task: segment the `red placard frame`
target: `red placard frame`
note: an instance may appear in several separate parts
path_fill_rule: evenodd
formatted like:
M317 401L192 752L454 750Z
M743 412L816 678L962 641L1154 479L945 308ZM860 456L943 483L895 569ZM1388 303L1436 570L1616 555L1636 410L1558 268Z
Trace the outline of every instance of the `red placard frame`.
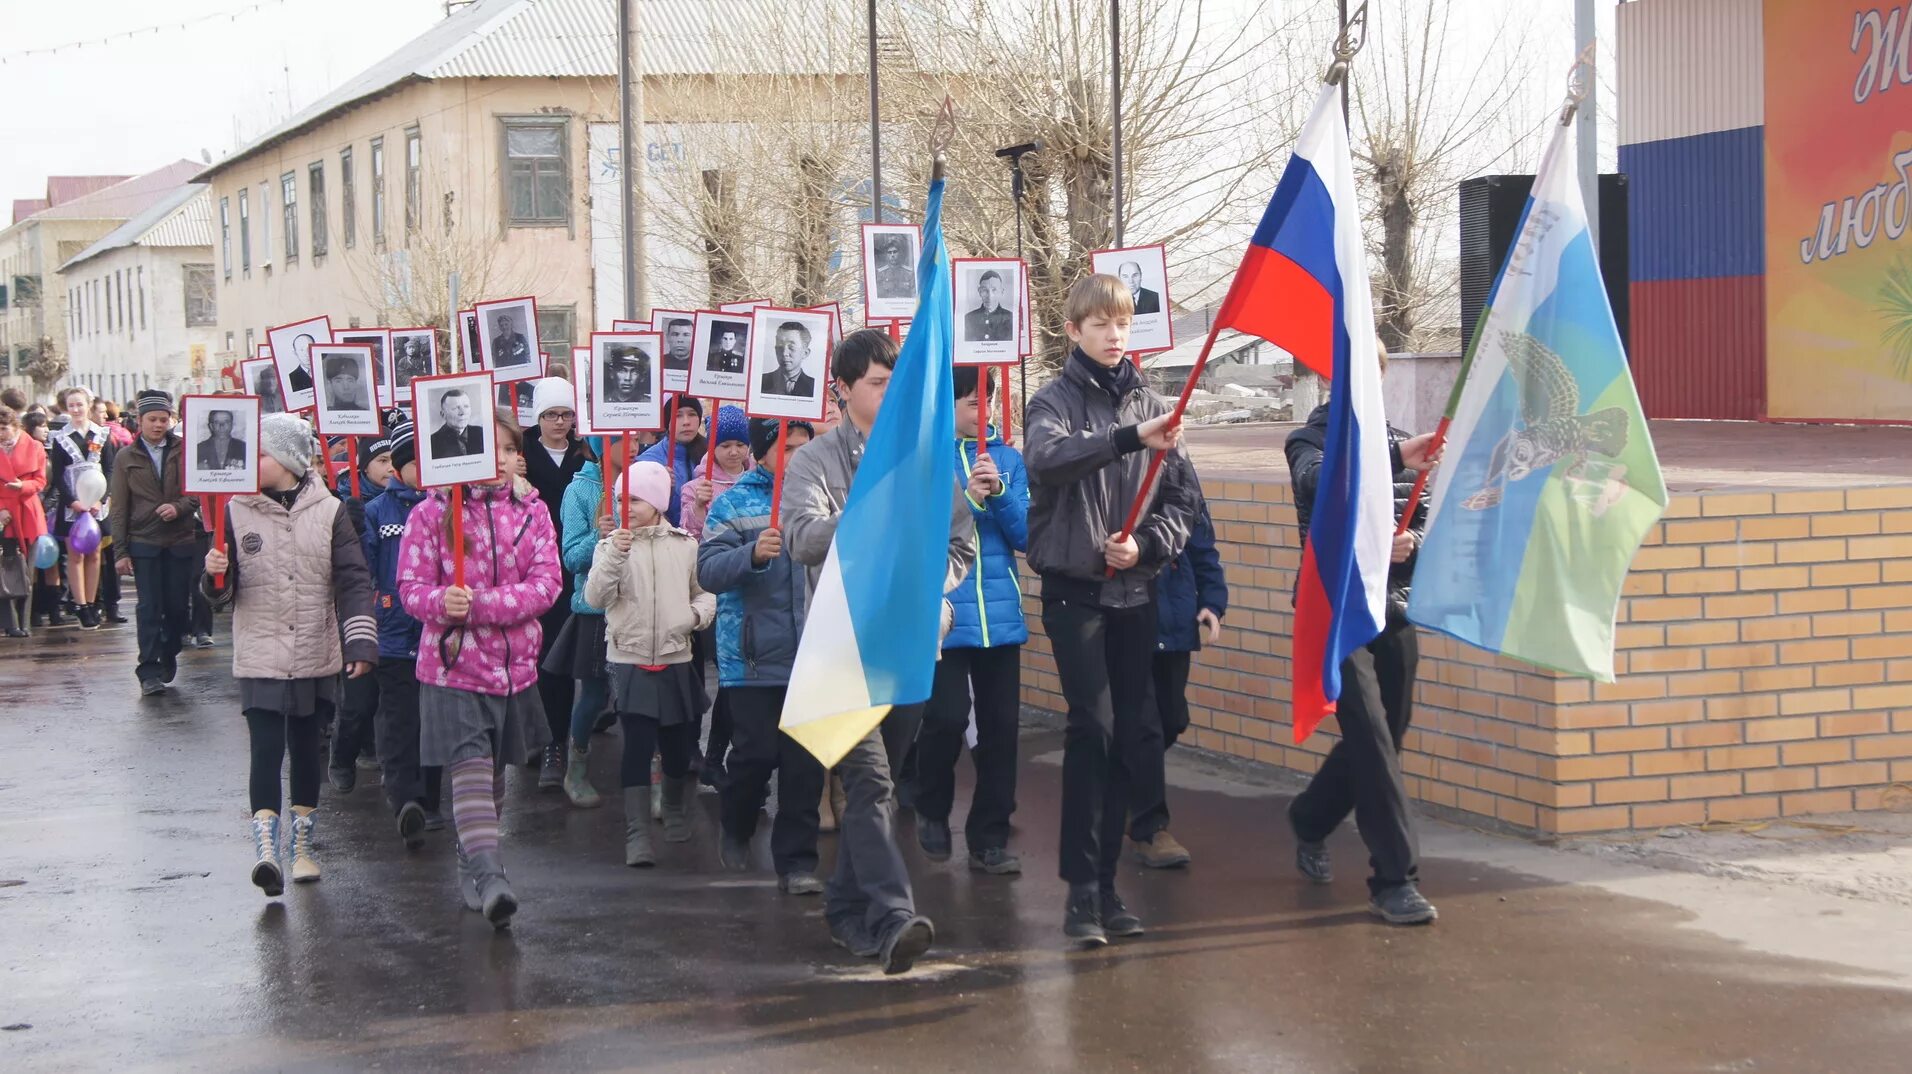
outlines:
M740 320L754 325L754 320L749 313L714 310L697 310L694 317L692 353L693 371L691 388L697 387L694 369L701 353L707 354L708 346L700 349L697 344L700 339L709 342L705 332L706 323L717 318L722 318L734 321ZM744 403L748 396L749 344L746 343L745 368L742 376L742 395L730 395L728 389L721 393L708 391L713 385L705 384L702 391L687 391L683 393L726 402Z
M427 484L422 460L419 472L420 488L443 488L466 484L495 482L498 478L496 451L496 427L495 380L487 370L432 375L414 379L414 385L453 380L481 380L485 383L482 396L492 411L493 423L486 437L493 449L488 455L490 462L489 476L466 478L460 481ZM415 442L420 460L427 452L429 438L434 431L422 419L423 392L415 392L412 407Z
M1027 267L1026 262L1013 258L957 258L950 261L949 285L952 302L952 355L957 350L955 335L955 319L963 315L956 300L961 284L959 272L961 265L1015 266L1019 281L1026 279ZM1019 335L1008 342L1010 354L980 359L953 357L953 364L957 366L982 367L1016 363L1021 359ZM1020 322L1016 330L1020 333Z
M824 400L831 390L829 348L824 348L822 365L817 375L819 389L816 401L816 415L761 413L750 406L750 386L759 381L763 371L757 367L756 357L759 353L764 329L760 316L773 315L795 315L802 317L830 316L827 311L766 306L760 306L752 309L752 338L749 353L746 357L745 383L747 395L744 401L744 411L747 417L759 417L784 421L822 422L827 409Z
M662 322L667 319L682 319L691 322L693 334L693 352L689 360L693 365L696 360L694 346L696 311L688 310L653 308L649 327L640 331L657 335L660 339L659 362L659 375L661 379L668 375L664 362L667 352L667 328ZM685 384L673 387L661 380L659 390L680 394L688 394L689 369L687 365L685 372Z
M394 327L386 330L393 336L401 333L412 334L424 334L427 339L427 356L432 375L438 375L439 366L436 339L436 329L430 326L411 326L409 327ZM401 399L396 396L399 390L396 380L396 342L389 344L392 349L392 366L394 401L392 405L395 408L412 401L410 397ZM410 387L409 382L404 389L409 393Z
M772 299L765 298L763 299L741 300L736 302L719 304L715 312L746 314L757 308L772 305Z
M874 251L870 241L871 231L875 229L890 231L909 230L914 236L914 250L920 255L922 248L922 233L920 225L904 223L881 223L865 222L860 225L859 256L862 280L862 295L866 326L873 320L893 321L910 319L890 316L874 317L870 314L873 289ZM917 297L912 303L912 314L921 297L921 279L917 283ZM916 272L917 266L913 258L909 263L912 272Z
M342 340L340 336L382 336L382 346L375 351L373 363L374 373L374 387L373 396L376 409L396 407L391 329L383 327L369 327L334 332L334 344L344 342L350 345L361 345ZM380 398L378 391L378 376L383 375L388 397Z
M588 375L590 389L583 402L595 435L609 435L642 432L662 432L665 428L666 396L685 394L680 392L667 392L662 385L663 338L660 332L592 332L589 338L587 362L594 367ZM602 337L616 337L634 342L642 341L630 337L651 337L655 342L654 350L656 361L651 389L655 398L658 424L654 426L641 425L628 427L607 428L600 424L600 417L595 410L595 390L597 374L597 340Z
M262 443L260 438L263 415L262 397L248 394L231 395L191 394L181 396L179 400L182 430L181 436L182 490L186 495L201 496L224 496L256 494L260 491L259 460ZM186 431L193 416L189 403L204 401L210 403L229 404L236 400L250 400L255 408L251 457L251 488L210 490L193 488L189 482L194 468L186 465L188 441Z
M266 328L268 342L263 345L275 361L275 370L279 371L281 393L288 412L299 413L314 407L294 407L293 402L293 392L289 382L289 373L279 368L277 361L277 350L269 344L273 333L295 328L321 321L325 322L327 338L325 342L329 343L334 332L328 315L320 315L302 320ZM318 378L314 373L312 389L315 407Z
M315 431L321 436L352 437L375 436L382 432L381 409L377 401L375 384L370 394L372 404L370 410L374 422L381 426L379 430L368 432L362 429L342 430L327 427L321 422L326 408L318 407L317 400L322 378L315 382L314 393L313 419ZM373 362L372 348L365 344L346 344L332 343L313 345L336 349L345 349L365 352L369 366Z
M1142 356L1165 352L1174 348L1174 322L1172 300L1170 295L1165 243L1156 243L1092 251L1090 255L1092 269L1098 256L1128 254L1140 251L1156 251L1161 260L1163 272L1162 290L1160 296L1162 306L1161 313L1164 317L1168 332L1168 342L1166 346L1137 349L1132 348L1127 352L1131 358L1138 359Z
M476 303L470 310L478 324L480 352L483 369L492 373L495 380L510 383L540 379L543 373L537 326L537 308L535 296L528 295ZM530 313L526 327L532 359L524 365L528 373L514 372L508 376L501 375L494 358L486 353L488 342L485 337L484 316L486 310L529 303Z

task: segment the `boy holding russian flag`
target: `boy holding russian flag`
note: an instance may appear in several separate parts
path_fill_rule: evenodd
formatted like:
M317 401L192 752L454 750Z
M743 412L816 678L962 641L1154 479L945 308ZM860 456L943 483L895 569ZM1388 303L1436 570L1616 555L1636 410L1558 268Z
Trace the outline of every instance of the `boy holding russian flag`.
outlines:
M1116 894L1115 881L1133 779L1126 759L1161 752L1161 726L1155 715L1151 667L1158 632L1150 582L1179 553L1189 537L1199 496L1189 461L1179 447L1181 430L1171 402L1153 393L1125 354L1134 312L1130 290L1117 277L1097 273L1075 284L1067 298L1065 327L1074 347L1061 372L1029 400L1025 430L1025 464L1029 476L1028 561L1042 580L1043 620L1067 704L1059 873L1069 886L1064 931L1069 940L1088 946L1106 945L1109 935L1138 936L1144 927ZM1125 516L1145 481L1150 459L1145 449L1169 452L1160 480L1130 532L1125 534Z

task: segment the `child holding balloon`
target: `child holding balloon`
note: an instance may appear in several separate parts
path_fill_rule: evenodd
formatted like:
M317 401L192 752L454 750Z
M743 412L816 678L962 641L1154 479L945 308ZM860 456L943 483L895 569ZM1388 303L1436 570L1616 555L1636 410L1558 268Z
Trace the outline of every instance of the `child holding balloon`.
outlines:
M50 482L55 490L57 513L54 523L55 535L63 540L68 550L67 565L68 593L77 610L81 629L97 629L103 619L96 602L101 579L101 518L105 517L107 488L117 450L106 427L91 422L91 395L85 388L75 387L63 391L59 399L71 422L52 437ZM57 626L59 611L51 612Z
M46 484L46 454L39 442L25 434L15 410L0 405L0 551L9 562L18 556L19 576L0 579L0 631L10 638L26 638L29 618L27 603L29 568L26 561L31 557L35 568L44 565L37 561L45 557L41 543L46 536L46 521L40 495ZM12 570L10 562L4 569Z

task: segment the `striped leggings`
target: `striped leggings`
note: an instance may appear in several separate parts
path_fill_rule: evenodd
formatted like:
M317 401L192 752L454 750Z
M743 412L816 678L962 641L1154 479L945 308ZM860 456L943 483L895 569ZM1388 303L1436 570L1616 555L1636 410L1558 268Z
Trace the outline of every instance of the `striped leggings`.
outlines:
M457 835L467 856L497 852L499 844L499 822L505 791L505 760L497 757L473 757L454 762L445 769L446 779L451 788L451 806Z

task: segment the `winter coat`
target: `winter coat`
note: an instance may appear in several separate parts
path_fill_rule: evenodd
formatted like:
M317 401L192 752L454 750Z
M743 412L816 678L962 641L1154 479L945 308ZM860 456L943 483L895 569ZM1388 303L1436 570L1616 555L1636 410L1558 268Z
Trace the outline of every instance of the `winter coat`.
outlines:
M664 467L671 474L672 484L666 517L672 526L681 526L681 490L692 478L696 465L703 460L708 450L706 437L700 436L688 444L675 444L667 437L641 453L636 461L653 461ZM669 409L668 405L665 412L668 418Z
M1044 579L1044 599L1067 595L1109 609L1140 607L1151 599L1151 579L1181 552L1192 522L1195 501L1193 469L1183 448L1169 453L1133 534L1139 549L1139 563L1109 579L1103 549L1105 540L1121 531L1149 467L1152 453L1142 448L1135 426L1172 410L1170 402L1152 392L1127 362L1108 372L1075 349L1061 372L1033 396L1028 405L1024 434L1024 452L1030 487L1028 559L1031 567Z
M372 574L375 590L374 607L378 625L378 650L381 659L411 659L417 657L422 627L418 620L406 611L399 596L397 578L402 541L410 513L427 495L424 491L411 488L395 477L382 492L367 503L364 510L365 524L361 539L364 556Z
M682 530L658 524L637 529L629 552L619 551L610 539L598 543L586 588L587 601L605 609L608 658L612 662L649 667L688 662L692 657L692 636L712 624L716 614L716 598L697 583L697 541Z
M555 463L540 440L536 427L526 430L523 452L526 478L537 491L540 499L550 514L555 531L562 530L561 508L563 497L572 480L591 460L587 444L573 436L568 446L562 463Z
M341 501L354 528L362 534L365 529L365 504L382 492L360 472L359 477L359 496L352 495L351 470L349 465L335 474L332 490L335 497Z
M698 579L702 588L717 595L717 651L720 686L785 686L789 681L808 604L808 577L786 547L777 558L759 566L751 558L757 539L768 526L774 474L759 467L743 474L732 489L712 501L703 541L698 550Z
M60 523L70 521L74 504L72 471L77 467L91 463L101 467L109 485L118 449L112 444L106 426L92 425L88 434L82 435L69 423L50 436L46 449L50 463L49 482Z
M18 539L22 550L29 550L32 543L47 532L47 521L41 497L47 485L45 448L31 436L21 431L11 451L0 451L0 509L9 513L12 519L0 534ZM5 486L16 480L21 481L21 488L17 490Z
M592 558L599 540L597 525L603 497L603 476L598 461L586 461L565 489L560 510L561 561L563 569L571 573L574 581L569 605L573 614L603 615L602 610L591 605L584 595Z
M1304 426L1291 432L1285 444L1300 531L1304 544L1309 531L1328 425L1328 405L1324 403L1315 408ZM1394 518L1397 524L1408 503L1417 474L1402 463L1399 444L1408 434L1389 425L1387 429L1393 473ZM1388 580L1388 601L1393 611L1404 612L1419 548L1403 562L1390 565ZM1427 504L1422 501L1408 530L1419 537L1425 534Z
M197 514L200 502L183 491L183 449L180 437L169 435L162 445L162 466L157 471L143 441L118 454L109 483L109 524L115 547L129 554L135 545L164 548L194 545L198 535ZM157 512L161 504L171 504L177 513L171 522L160 518Z
M1158 652L1187 652L1200 650L1202 630L1197 625L1197 614L1203 609L1211 610L1219 618L1226 615L1228 604L1228 591L1206 502L1198 508L1188 542L1181 554L1154 579L1158 620Z
M1023 644L1028 638L1018 574L1016 553L1025 549L1027 540L1028 494L1027 476L1021 454L992 432L988 452L998 469L1004 488L980 504L967 498L968 477L976 462L976 439L959 439L956 446L959 468L958 478L974 518L977 545L975 561L960 585L948 594L955 622L942 648L982 648Z
M557 546L549 515L529 485L514 483L464 487L465 584L474 591L467 619L455 623L445 614L445 593L453 581L452 538L449 525L450 499L446 492L436 490L412 509L402 538L397 583L402 607L422 623L416 674L419 682L491 696L511 696L535 686L542 633L539 618L557 598L562 583Z
M358 537L338 504L315 479L300 483L289 508L268 494L235 496L227 505L228 565L224 586L214 591L202 576L203 592L215 606L233 606L233 676L242 679L288 680L325 678L338 674L346 661L377 661L377 626L372 614L372 585Z
M679 492L679 506L682 529L700 539L705 537L706 509L696 504L693 486L687 482ZM720 467L716 468L716 477L712 479L713 486L711 503L735 486L742 476L755 470L755 463L747 459L744 470L734 477ZM707 457L698 463L692 481L703 478L709 473L711 460Z

